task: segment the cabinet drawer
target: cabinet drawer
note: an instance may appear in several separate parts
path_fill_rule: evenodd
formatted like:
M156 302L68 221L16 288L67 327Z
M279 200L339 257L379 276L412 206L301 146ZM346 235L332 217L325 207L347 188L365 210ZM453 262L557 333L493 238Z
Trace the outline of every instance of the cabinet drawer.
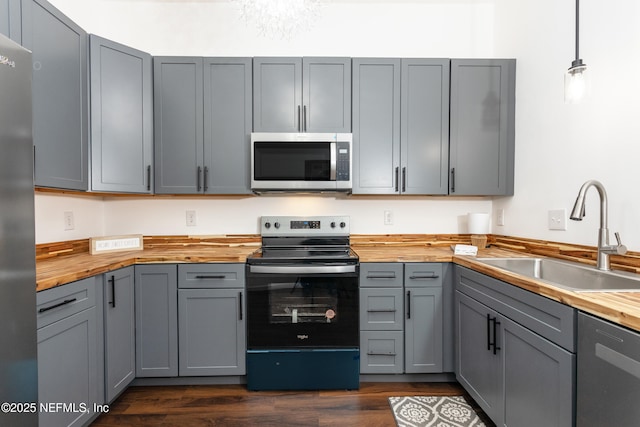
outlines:
M403 287L403 263L361 263L360 268L360 287Z
M403 292L402 288L360 288L360 330L403 330L404 317L403 314Z
M575 352L576 310L568 306L510 284L477 272L464 267L456 266L455 282L457 290L494 309L500 313L571 352Z
M92 277L67 284L37 293L37 304L36 308L37 320L37 328L41 328L62 319L94 306L96 301L95 284L96 277Z
M402 331L362 331L360 337L360 349L361 359L360 372L364 374L402 374L404 368L403 364L404 358L404 340Z
M245 284L245 264L235 263L216 263L214 264L182 264L178 265L178 288L243 288Z
M443 268L441 263L405 263L405 287L441 287L443 282Z

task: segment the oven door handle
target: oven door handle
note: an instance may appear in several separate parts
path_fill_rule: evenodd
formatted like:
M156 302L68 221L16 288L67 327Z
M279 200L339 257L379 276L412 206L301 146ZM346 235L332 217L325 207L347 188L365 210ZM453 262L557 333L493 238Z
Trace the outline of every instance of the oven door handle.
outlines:
M250 273L281 274L325 274L348 273L356 273L356 265L334 265L312 266L305 265L285 266L279 265L275 266L267 265L251 265L249 268Z

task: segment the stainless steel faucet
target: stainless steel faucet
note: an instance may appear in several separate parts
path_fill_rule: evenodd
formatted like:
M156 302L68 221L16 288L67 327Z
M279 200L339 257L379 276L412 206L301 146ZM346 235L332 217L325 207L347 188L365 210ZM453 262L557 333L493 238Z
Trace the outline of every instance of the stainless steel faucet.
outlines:
M603 185L599 181L593 180L589 180L583 184L580 189L572 211L570 217L571 220L581 221L585 215L585 198L587 190L592 186L596 188L600 197L600 226L598 236L597 269L606 271L610 270L610 265L609 254L625 255L628 249L622 243L618 232L615 233L617 245L609 245L608 215L608 206L607 195Z

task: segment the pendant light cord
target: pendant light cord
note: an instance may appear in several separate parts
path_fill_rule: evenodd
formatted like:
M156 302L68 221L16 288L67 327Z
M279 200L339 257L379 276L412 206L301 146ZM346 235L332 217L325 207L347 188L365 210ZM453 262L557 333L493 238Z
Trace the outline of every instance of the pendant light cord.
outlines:
M576 6L575 11L576 9L575 30L575 56L576 62L579 58L579 0L576 0Z

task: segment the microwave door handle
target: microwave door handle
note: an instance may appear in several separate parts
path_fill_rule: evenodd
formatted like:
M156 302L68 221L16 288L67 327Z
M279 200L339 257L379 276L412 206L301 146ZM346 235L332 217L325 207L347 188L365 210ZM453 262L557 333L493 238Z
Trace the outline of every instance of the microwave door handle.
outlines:
M332 142L331 144L330 142L330 180L332 181L336 181L337 158L336 148L336 142Z

